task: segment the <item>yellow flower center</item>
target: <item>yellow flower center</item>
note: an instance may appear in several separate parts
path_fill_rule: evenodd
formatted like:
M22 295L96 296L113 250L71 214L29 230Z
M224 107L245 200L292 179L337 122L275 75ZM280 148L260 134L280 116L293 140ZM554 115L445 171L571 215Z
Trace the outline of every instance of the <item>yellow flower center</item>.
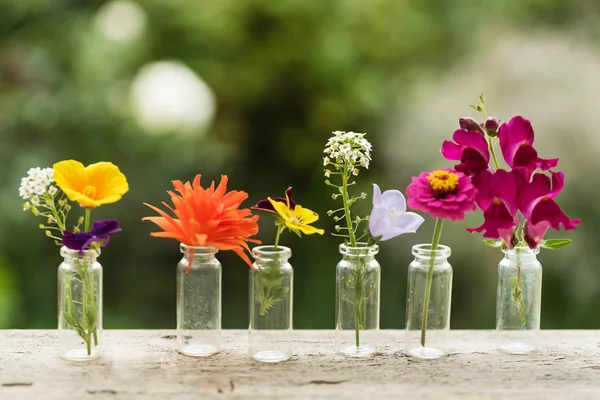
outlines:
M86 185L83 189L82 193L89 198L94 199L96 199L95 198L97 194L97 190L95 186L90 185Z
M458 175L452 172L444 170L436 170L428 175L427 178L428 179L430 188L434 191L436 195L441 196L451 193L455 191L458 185L459 179Z
M395 208L391 208L389 212L390 216L392 220L396 218L395 217L399 216L400 214Z

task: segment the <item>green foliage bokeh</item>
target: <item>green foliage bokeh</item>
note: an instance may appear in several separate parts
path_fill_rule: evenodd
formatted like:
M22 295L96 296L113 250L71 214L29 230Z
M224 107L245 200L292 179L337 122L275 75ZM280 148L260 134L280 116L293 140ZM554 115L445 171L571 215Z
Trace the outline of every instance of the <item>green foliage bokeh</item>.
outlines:
M573 2L554 0L499 1L443 0L387 0L357 1L287 0L266 2L257 0L139 0L147 20L143 34L132 42L114 43L99 35L93 21L105 0L7 0L0 2L0 160L0 306L0 328L53 328L56 324L56 268L60 262L58 249L45 237L33 215L20 211L19 180L31 166L49 166L61 159L74 158L86 164L103 160L115 162L127 176L131 190L120 202L94 211L94 218L118 218L124 231L113 238L99 259L104 267L104 327L109 328L171 328L175 326L175 267L180 257L177 242L149 237L155 226L140 219L153 213L141 203L160 204L172 179L189 180L201 172L205 184L227 173L231 188L249 192L248 207L266 196L279 196L291 184L297 201L322 215L317 225L331 232L334 224L325 214L334 204L322 175L322 149L332 130L366 132L374 147L372 169L361 175L359 189L370 194L370 183L376 181L384 188L404 188L417 171L399 161L392 171L379 156L393 136L406 134L392 125L409 113L409 100L424 79L443 73L484 44L479 36L492 25L559 30L596 24L599 6L593 0ZM138 124L129 105L129 88L137 72L147 63L171 59L185 64L206 82L216 98L216 114L210 124L193 132L153 134ZM298 238L288 234L281 241L292 248L295 271L295 328L333 328L334 319L335 265L339 259L338 240L330 236ZM462 224L446 240L456 250L451 259L455 272L452 326L459 328L490 328L494 327L495 267L501 254L484 249L475 254L458 242L484 247L480 240L467 235ZM417 236L406 236L384 244L378 258L383 267L382 328L401 328L404 324L406 273L412 244L428 240L433 225L428 222ZM543 328L597 328L600 318L568 296L557 267L545 274ZM223 265L223 328L247 327L247 266L233 254L221 252L218 256ZM275 234L269 215L262 215L259 238L269 244ZM432 140L428 149L415 149L434 159L440 142ZM424 170L447 164L440 157L423 165ZM582 204L576 216L582 218L592 215ZM368 214L370 201L364 201L361 210ZM449 121L447 131L450 136L456 121Z

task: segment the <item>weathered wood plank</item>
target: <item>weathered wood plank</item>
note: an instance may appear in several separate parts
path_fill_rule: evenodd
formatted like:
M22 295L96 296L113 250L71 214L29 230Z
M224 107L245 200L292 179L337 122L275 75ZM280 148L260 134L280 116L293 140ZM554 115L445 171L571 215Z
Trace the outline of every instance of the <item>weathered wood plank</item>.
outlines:
M333 353L334 331L296 331L296 355L291 362L273 365L254 362L247 356L247 332L238 330L224 331L227 351L209 358L199 359L179 355L174 348L174 331L117 330L105 332L105 356L88 364L62 361L56 355L56 331L10 330L0 332L0 399L95 399L218 399L382 399L386 398L469 399L600 399L600 331L543 331L539 334L541 347L537 353L527 356L507 355L494 350L494 331L451 331L451 338L456 350L450 355L435 361L414 360L395 353L402 347L403 331L382 331L382 353L370 359L346 359Z

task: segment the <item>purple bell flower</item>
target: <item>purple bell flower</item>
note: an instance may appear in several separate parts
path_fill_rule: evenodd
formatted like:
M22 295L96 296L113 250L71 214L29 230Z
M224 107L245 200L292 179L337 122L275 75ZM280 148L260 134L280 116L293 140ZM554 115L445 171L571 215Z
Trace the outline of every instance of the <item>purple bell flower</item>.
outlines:
M382 194L380 189L377 184L373 184L373 208L369 220L369 230L372 237L379 241L385 241L405 233L415 233L416 231L424 221L424 218L417 214L412 212L406 212L406 201L404 196L399 190L390 190L386 191Z

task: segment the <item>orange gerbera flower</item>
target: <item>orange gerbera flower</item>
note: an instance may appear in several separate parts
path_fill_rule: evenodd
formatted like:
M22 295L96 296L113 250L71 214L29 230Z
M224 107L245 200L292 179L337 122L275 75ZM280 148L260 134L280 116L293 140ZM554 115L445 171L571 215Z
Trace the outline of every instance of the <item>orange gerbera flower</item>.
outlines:
M143 203L156 211L160 216L142 218L158 225L164 232L152 232L151 236L173 238L189 246L212 246L221 250L232 250L237 254L252 268L252 263L244 250L250 252L247 242L260 243L260 241L248 238L258 233L258 215L252 216L250 209L239 209L240 204L248 197L248 193L241 191L227 191L228 176L222 174L220 184L215 188L214 180L207 190L200 186L201 175L197 175L191 185L190 182L183 183L177 180L172 182L176 192L168 191L173 203L173 208L165 202L162 203L177 217L172 217L164 211L147 203Z

